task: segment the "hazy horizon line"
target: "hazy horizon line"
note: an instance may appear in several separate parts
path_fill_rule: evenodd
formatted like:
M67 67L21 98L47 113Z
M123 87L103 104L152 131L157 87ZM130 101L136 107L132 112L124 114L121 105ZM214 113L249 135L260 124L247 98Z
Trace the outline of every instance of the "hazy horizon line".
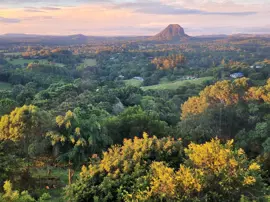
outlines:
M40 36L56 36L54 37L60 36L64 37L65 36L76 36L80 35L88 37L151 37L156 35L157 34L149 35L139 35L141 34L135 35L127 35L129 34L123 35L92 35L80 33L70 34L42 34L24 33L17 33L13 32L15 33L8 33L0 34L0 36L15 35L13 36L17 35ZM240 32L235 32L237 33L225 34L227 33L222 34L220 33L202 34L193 34L191 35L186 33L187 35L191 37L204 36L215 36L222 35L226 36L237 35L270 35L270 32L262 33L241 32Z

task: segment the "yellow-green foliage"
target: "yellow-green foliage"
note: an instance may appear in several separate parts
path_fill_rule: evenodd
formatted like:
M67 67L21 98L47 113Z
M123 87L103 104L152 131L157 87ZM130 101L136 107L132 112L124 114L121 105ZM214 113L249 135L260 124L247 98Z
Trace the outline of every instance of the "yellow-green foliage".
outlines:
M51 201L51 197L48 193L44 193L38 200L36 200L32 197L29 195L28 191L24 191L20 193L21 192L12 189L12 183L9 181L5 181L3 188L4 189L4 193L2 196L0 193L0 202L37 202L35 201L42 202L47 202Z
M156 137L150 138L145 133L143 139L125 140L123 146L114 146L104 153L102 159L95 157L88 168L84 166L81 173L81 180L70 188L68 192L69 196L76 201L85 201L97 198L101 201L113 201L117 200L124 201L239 201L242 194L251 199L264 194L264 185L262 182L260 165L254 161L250 162L242 149L234 149L232 140L222 145L219 139L214 139L204 144L196 144L192 143L184 150L186 159L179 159L173 163L171 154L181 152L181 146L179 147L177 142L182 143L169 138L159 140Z
M57 125L59 128L60 132L52 131L47 133L47 137L50 137L51 140L53 145L59 142L61 142L63 145L65 142L69 142L73 144L73 145L85 147L87 146L87 140L84 139L82 135L81 137L81 129L78 127L73 127L75 126L71 123L74 121L74 113L69 110L70 111L66 112L65 116L57 116L55 120Z
M165 162L172 166L177 165L183 160L182 157L183 149L181 140L176 140L170 137L159 139L156 136L150 137L145 132L142 138L134 138L134 140L124 140L123 146L116 145L111 147L107 152L104 152L101 159L95 154L91 160L92 162L88 167L83 166L80 176L81 180L74 184L67 190L68 199L74 199L74 201L90 201L95 198L97 198L101 201L117 201L134 196L132 192L136 190L140 190L145 191L145 189L150 183L148 174L152 161ZM140 201L145 197L143 193L140 199L139 192L136 196Z
M183 165L181 165L177 171L161 162L153 162L150 169L150 186L144 191L145 201L151 200L170 201L194 200L196 199L201 200L210 193L215 194L210 198L214 197L218 200L226 199L229 201L238 201L242 193L249 192L253 194L255 190L261 187L257 185L262 185L260 174L260 166L255 162L250 163L242 149L237 150L233 150L233 141L229 141L224 145L217 139L213 139L212 141L201 145L192 143L185 150L187 159ZM141 192L135 192L125 199L137 199L141 198L142 194Z
M0 202L35 202L36 200L29 195L27 191L24 191L20 193L17 191L13 191L12 189L12 185L10 181L5 181L3 188L5 193L1 196L0 197Z
M249 99L256 100L263 100L265 102L270 102L270 79L268 79L267 84L265 86L257 87L251 87L248 91L247 96Z
M134 140L129 139L125 139L122 146L116 145L108 149L108 151L103 153L103 158L98 163L90 164L88 169L84 168L81 176L89 175L94 176L99 173L103 172L107 173L110 177L114 178L118 178L121 173L130 173L134 171L134 169L139 168L149 163L147 160L150 156L152 151L156 155L152 158L158 158L162 159L170 156L174 154L181 157L181 152L182 145L181 141L177 141L172 138L167 138L159 139L155 136L150 138L145 132L142 139L135 137Z
M270 102L270 78L265 86L257 87L249 87L247 78L241 78L233 81L224 80L226 81L220 81L213 85L207 87L202 91L201 91L199 96L191 97L181 106L182 112L182 119L184 119L190 115L199 114L205 111L209 107L214 106L218 104L231 105L238 103L241 99L242 101L253 100L261 100L265 102Z
M25 105L23 107L17 108L12 111L9 115L5 115L1 117L0 124L0 140L7 140L18 141L26 137L27 136L36 135L34 134L40 135L43 124L45 123L47 118L45 113L42 113L36 106L30 105L29 106Z

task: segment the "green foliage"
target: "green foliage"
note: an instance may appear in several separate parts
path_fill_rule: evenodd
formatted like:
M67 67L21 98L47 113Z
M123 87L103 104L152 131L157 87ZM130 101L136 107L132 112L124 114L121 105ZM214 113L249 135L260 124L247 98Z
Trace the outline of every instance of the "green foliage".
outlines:
M38 202L44 202L49 201L47 202L51 201L51 197L50 194L46 193L42 194L42 195L38 200Z
M163 121L160 121L158 116L156 113L143 111L141 107L137 106L133 107L129 107L123 112L117 116L107 119L104 125L107 129L107 133L112 139L114 143L121 143L124 138L132 138L136 136L142 137L143 132L147 132L150 136L154 134L159 137L163 137L168 135L169 129L167 123Z
M0 184L9 179L17 189L27 187L29 192L38 195L36 179L39 175L33 171L41 171L43 177L59 177L62 185L68 184L66 168L70 171L90 162L91 169L85 167L82 178L67 193L82 201L196 201L233 201L239 199L243 201L263 201L258 195L266 194L261 183L259 165L250 163L245 155L237 156L238 150L218 142L205 143L216 137L222 142L233 138L237 148L243 148L250 159L257 159L260 163L265 183L269 181L270 155L269 121L270 81L266 82L270 75L269 44L268 37L237 37L222 39L193 39L181 44L159 44L115 39L105 40L97 38L81 45L70 45L80 41L81 36L47 39L25 39L34 46L30 47L21 42L2 44L0 54L0 107ZM125 140L124 147L114 146L101 157L97 157L113 143L121 143L125 138L143 137L144 131L159 138L171 136L182 139L177 141L166 138L161 140L154 137L134 140ZM58 201L66 201L71 199L59 199L62 194L60 186L54 189L50 185L51 200L46 194L39 200ZM176 142L187 146L193 142L201 145L186 149L185 156L175 154L177 150ZM230 74L241 71L249 81L245 79L230 81ZM131 78L139 76L145 79L143 83L134 82ZM166 148L169 139L175 147L170 150ZM254 173L249 173L248 166L253 164ZM185 107L178 108L191 97ZM220 169L212 169L211 164L216 165ZM58 42L67 46L55 46ZM243 186L243 180L251 186ZM75 175L77 169L68 176ZM219 82L211 86L214 80ZM207 87L198 97L200 91ZM47 173L48 167L52 170ZM67 44L66 39L71 39Z
M12 89L12 85L8 83L4 82L0 82L0 90L11 90Z
M26 59L21 58L17 59L14 59L9 61L9 63L11 63L13 65L21 65L23 67L26 65L24 64L28 64L32 63L37 62L40 64L49 64L49 61L45 59ZM62 64L58 63L60 64L55 64L58 66L62 66Z
M142 85L142 81L135 79L128 79L130 80L126 80L124 81L127 86L131 86L140 87Z
M9 114L17 105L17 103L15 101L8 98L4 98L6 99L1 99L0 102L0 116L7 114Z
M27 69L33 71L37 71L45 73L55 74L66 75L68 74L68 70L64 67L63 66L59 66L51 64L44 64L34 63L30 63L29 65L28 63Z
M103 132L100 122L108 116L106 112L90 106L87 108L82 109L77 107L73 112L70 111L66 112L65 116L56 116L56 126L55 130L47 133L47 137L51 139L53 145L61 146L61 154L58 158L62 161L67 162L71 161L74 165L72 166L77 167L89 157L87 156L95 152L100 152L102 148L106 147L107 145L111 143L111 139L106 135Z
M20 176L24 168L23 160L20 155L20 148L9 141L0 141L0 184L2 184L5 180L10 179L15 179L19 176Z

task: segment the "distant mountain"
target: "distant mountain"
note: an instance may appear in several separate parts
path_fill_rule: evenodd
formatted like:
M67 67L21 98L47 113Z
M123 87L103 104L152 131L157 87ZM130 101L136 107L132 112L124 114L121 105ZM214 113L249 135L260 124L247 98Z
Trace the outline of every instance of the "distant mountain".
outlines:
M229 37L242 38L257 38L255 37L262 38L269 38L270 36L270 34L246 34L241 33L237 34L234 34Z
M78 41L82 40L86 40L89 38L87 36L80 34L76 34L78 35L72 35L66 36L72 40L80 40Z
M215 34L211 35L200 35L195 37L198 38L202 38L200 39L207 38L205 39L212 38L226 38L230 35L220 34Z
M18 37L23 38L35 37L39 35L26 34L22 33L6 33L8 34L0 35L0 37L13 38L20 38Z
M180 25L176 24L171 24L168 26L162 31L156 35L152 37L148 38L151 40L158 41L176 41L185 40L189 38L189 36L187 34L186 35L184 30Z
M70 35L61 36L47 35L38 35L19 33L10 33L8 34L0 35L0 45L3 44L38 44L36 43L43 45L68 45L96 43L101 43L99 42L108 43L112 43L124 41L140 41L145 39L149 37L145 36L86 36L82 34Z

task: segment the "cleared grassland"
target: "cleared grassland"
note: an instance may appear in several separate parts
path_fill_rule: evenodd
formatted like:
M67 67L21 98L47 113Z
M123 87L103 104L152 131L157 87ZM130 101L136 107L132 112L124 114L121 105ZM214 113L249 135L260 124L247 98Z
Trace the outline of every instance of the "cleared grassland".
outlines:
M5 56L20 56L21 54L21 52L12 52L8 53L4 53Z
M12 89L12 85L9 83L4 82L0 82L0 90L11 90Z
M172 90L177 89L178 87L187 85L191 84L195 84L199 85L208 80L212 80L214 78L210 77L202 77L204 78L199 78L191 80L181 80L170 82L164 82L160 84L156 85L142 87L143 90L167 90L165 89Z
M36 61L39 61L40 64L47 64L51 63L47 60L45 59L28 59L18 58L20 59L15 59L9 60L7 61L13 65L19 65L24 66L24 64L28 63L26 64L32 63ZM64 64L58 63L54 63L54 65L60 66L64 66Z
M135 79L130 79L128 80L124 80L125 84L129 86L133 86L140 87L142 85L142 81Z
M86 67L89 66L96 66L97 64L97 63L96 59L85 59L83 62L83 63Z

